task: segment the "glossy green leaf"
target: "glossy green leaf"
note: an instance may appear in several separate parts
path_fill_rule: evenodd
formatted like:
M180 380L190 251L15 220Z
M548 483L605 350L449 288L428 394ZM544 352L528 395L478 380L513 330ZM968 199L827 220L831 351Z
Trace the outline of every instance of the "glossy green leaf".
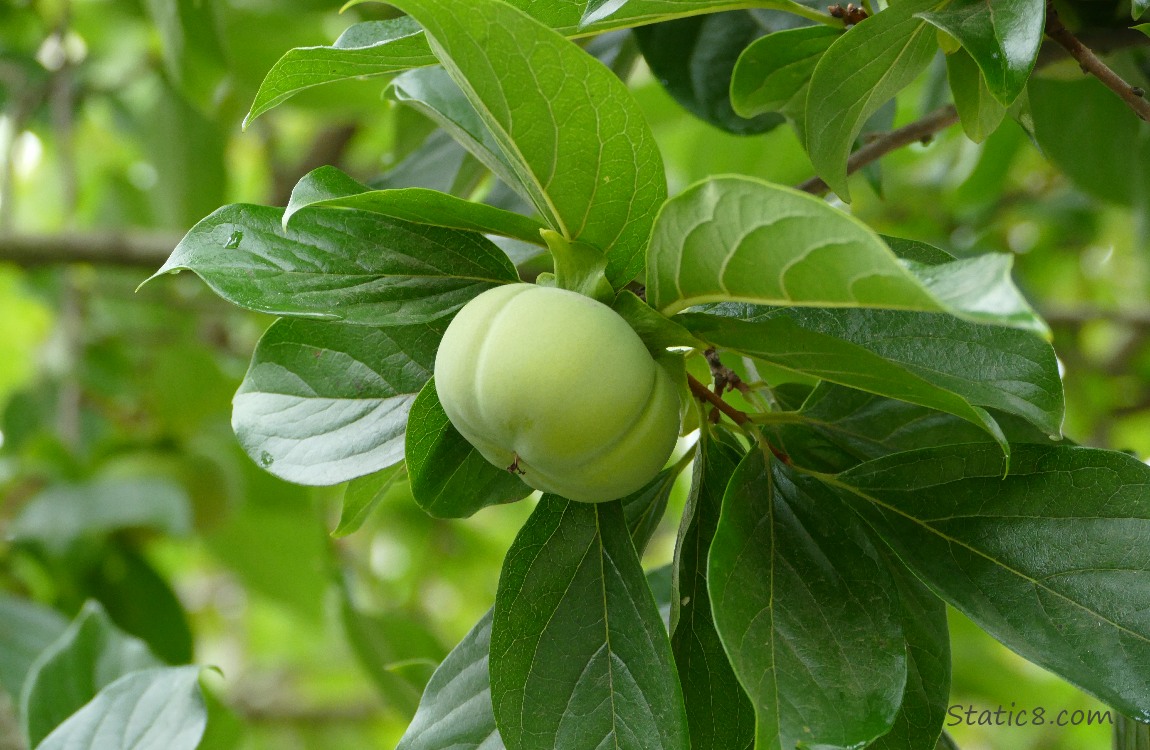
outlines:
M120 750L195 750L203 736L207 721L207 712L199 685L200 666L150 669L131 673L117 680L102 690L88 703L59 726L38 746L36 750L85 750L89 748L116 748Z
M26 735L34 747L58 726L92 699L106 686L123 676L134 671L162 666L143 641L125 634L116 627L98 604L89 601L63 635L41 653L30 670L21 695L21 707Z
M396 750L504 750L495 722L491 701L490 679L488 670L492 616L490 609L437 668L426 688L416 713Z
M993 96L986 84L984 74L980 71L972 57L963 48L946 56L948 82L959 114L964 132L973 141L981 143L995 131L1006 115L1006 107Z
M952 0L943 6L920 13L921 17L959 41L982 72L989 92L1004 106L1012 104L1024 88L1036 61L1043 37L1045 14L1045 0Z
M398 463L392 466L372 474L354 479L349 482L344 494L340 520L335 530L330 534L336 538L341 538L357 531L393 487L407 479L406 464Z
M907 680L900 709L891 730L869 746L873 750L919 750L933 747L939 739L950 699L951 665L950 642L945 604L887 550L880 550L899 592L902 631L906 640L907 666Z
M958 393L932 382L901 364L889 360L856 343L803 327L790 315L766 313L766 317L753 322L707 314L692 314L683 317L687 327L700 338L720 348L736 351L790 371L953 414L982 427L1008 451L1006 440L997 424L986 411Z
M905 452L867 463L826 481L869 522L912 570L950 603L1020 655L1052 671L1127 714L1139 718L1150 718L1150 626L1144 595L1150 583L1150 548L1144 542L1150 532L1150 467L1127 454L1084 448L1017 445L1008 477L1003 478L1003 457L993 448L971 445Z
M288 230L282 228L283 209L241 204L223 207L197 224L185 237L155 276L184 269L194 271L221 297L241 307L282 316L341 320L361 325L390 326L423 323L452 314L481 291L518 280L515 270L503 252L479 234L406 222L362 211L316 209L296 217Z
M580 26L586 31L642 25L684 17L750 8L777 10L799 15L817 21L827 21L829 17L791 0L588 0Z
M61 552L80 539L105 535L122 529L148 528L174 536L182 536L191 532L192 522L189 500L182 487L164 479L139 478L135 479L104 479L88 483L50 486L32 498L10 526L10 534L18 541L36 541L57 552Z
M539 222L509 211L462 199L442 192L420 188L373 190L357 182L334 167L326 166L312 171L295 186L283 218L288 226L296 212L310 206L322 206L366 211L417 224L425 224L481 233L502 235L538 245L544 244L539 233L545 228Z
M465 518L487 506L522 499L533 491L512 472L492 465L452 426L441 406L432 379L422 389L412 405L406 433L405 453L412 494L419 505L432 516L442 518Z
M794 418L794 423L765 423L773 444L780 448L797 466L827 473L837 473L869 460L911 449L987 441L992 439L978 426L947 413L822 381L809 395ZM1049 435L1022 419L996 410L991 410L991 415L999 425L1009 442L1040 443L1049 441Z
M755 712L732 668L715 627L707 581L707 561L721 512L724 493L741 456L736 450L702 435L697 446L693 481L676 544L670 615L672 648L684 693L692 750L749 750L755 745Z
M736 63L731 81L730 96L734 111L746 118L766 112L779 112L793 117L801 114L806 105L806 92L815 67L823 54L842 34L841 30L825 26L812 26L774 32L755 41L744 50Z
M512 166L518 184L524 188L545 221L567 238L581 240L607 252L609 279L618 287L630 280L642 269L642 254L656 210L667 195L661 155L641 111L625 85L608 69L557 33L510 6L487 0L403 0L397 4L423 23L437 57L471 102ZM546 49L547 64L535 58Z
M293 49L283 55L267 73L244 121L245 127L262 114L303 90L335 81L385 75L433 63L422 28L410 18L402 17L397 19L364 22L351 26L330 46L303 47Z
M431 376L438 344L446 327L442 321L416 325L382 328L296 319L280 319L268 329L257 346L248 371L233 401L232 425L240 443L251 458L272 474L299 484L332 485L381 470L402 460L408 412L417 394Z
M829 307L865 307L951 313L977 322L1005 325L1047 334L1049 330L1010 281L1011 255L988 254L937 265L902 262L880 236L855 218L806 193L749 178L730 176L702 181L666 203L656 223L648 253L647 300L666 316L706 302L748 302L760 304Z
M634 30L635 38L651 72L676 101L695 116L728 132L743 135L767 132L783 122L783 118L768 109L750 116L742 116L732 108L730 92L733 70L741 52L756 40L775 30L760 16L748 11L732 11L694 16L640 27Z
M647 547L666 511L669 499L680 472L678 467L672 466L662 471L641 489L621 499L625 519L635 548L641 554Z
M897 94L925 69L937 48L934 29L916 15L940 6L946 0L906 0L894 4L851 28L831 45L816 65L808 91L804 141L816 171L836 194L848 201L847 162L850 151L866 120L886 102Z
M690 745L682 697L666 632L641 567L618 502L585 504L546 495L516 538L504 562L492 626L490 667L493 705L500 732L509 750L553 750L557 748L621 747L656 750L686 750Z
M1048 435L1060 436L1064 410L1063 391L1054 350L1049 344L1023 331L973 324L950 316L878 310L768 309L734 305L714 307L711 313L728 312L744 321L764 321L784 316L806 330L828 335L861 347L939 387L956 394L972 404L1022 416Z
M710 550L708 578L715 624L735 671L752 702L757 719L755 748L781 750L803 745L825 748L854 748L887 733L897 715L907 678L907 656L900 624L898 593L887 569L859 522L819 481L799 476L772 459L770 463L755 449L739 464L723 500L722 514Z
M5 594L0 594L0 688L6 691L14 702L18 701L29 669L40 653L65 632L69 621L51 608Z

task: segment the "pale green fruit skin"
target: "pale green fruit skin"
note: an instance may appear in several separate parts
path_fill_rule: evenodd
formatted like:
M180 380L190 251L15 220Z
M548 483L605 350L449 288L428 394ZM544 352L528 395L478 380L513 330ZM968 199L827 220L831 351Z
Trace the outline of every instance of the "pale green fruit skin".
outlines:
M679 397L671 377L654 360L632 328L611 308L575 292L529 284L511 284L486 291L464 306L449 325L437 353L434 372L437 395L451 423L491 464L508 469L517 458L523 481L533 488L583 502L602 502L622 497L641 488L664 466L675 444L679 425Z

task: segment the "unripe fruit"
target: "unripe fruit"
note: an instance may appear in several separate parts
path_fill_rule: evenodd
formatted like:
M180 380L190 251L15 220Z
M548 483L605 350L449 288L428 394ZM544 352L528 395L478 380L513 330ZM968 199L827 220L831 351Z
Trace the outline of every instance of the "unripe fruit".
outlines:
M485 291L462 308L448 327L437 354L434 373L437 395L451 423L491 464L518 472L529 486L577 501L599 502L620 498L641 488L663 467L675 444L679 425L679 399L671 377L654 360L632 328L611 308L575 292L529 284L512 284Z

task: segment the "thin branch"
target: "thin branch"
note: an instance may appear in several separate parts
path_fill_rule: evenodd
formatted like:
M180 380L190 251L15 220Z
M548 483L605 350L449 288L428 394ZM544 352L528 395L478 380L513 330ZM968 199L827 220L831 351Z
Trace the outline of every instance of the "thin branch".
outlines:
M0 262L7 262L26 267L37 267L75 263L86 263L144 268L154 270L161 266L179 241L179 236L163 234L127 233L75 233L48 235L0 234Z
M893 151L915 142L927 142L937 133L958 122L959 118L956 108L952 105L947 105L934 111L923 118L905 126L881 135L852 154L848 160L847 169L848 175L853 173ZM825 193L830 189L821 178L815 177L798 186L799 190L818 195Z
M1051 325L1077 328L1092 322L1101 321L1129 326L1135 328L1150 328L1150 309L1143 308L1127 309L1116 309L1112 310L1089 306L1065 307L1044 308L1041 312L1042 317Z
M735 408L726 402L718 395L714 393L702 382L688 374L687 376L689 385L692 392L696 397L706 401L730 418L739 426L744 426L751 423L750 417L745 413Z
M1131 85L1123 79L1063 25L1052 0L1048 0L1045 33L1069 52L1072 57L1078 61L1083 71L1094 76L1115 93L1144 121L1150 122L1150 103L1145 99L1146 93L1143 89Z

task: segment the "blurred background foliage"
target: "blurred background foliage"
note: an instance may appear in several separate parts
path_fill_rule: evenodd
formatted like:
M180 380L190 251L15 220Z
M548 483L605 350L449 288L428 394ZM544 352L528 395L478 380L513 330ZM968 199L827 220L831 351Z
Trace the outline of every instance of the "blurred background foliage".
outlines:
M260 471L237 446L230 429L230 400L268 318L233 309L187 273L135 291L192 224L225 202L285 204L293 183L313 167L331 163L364 180L431 186L503 199L459 150L435 135L422 117L387 100L381 78L312 89L241 130L241 121L265 72L289 47L330 43L351 22L389 17L389 7L362 3L342 15L332 0L0 0L0 637L10 648L0 667L0 749L20 747L11 723L12 678L88 599L97 598L122 628L143 638L163 660L218 665L207 749L393 748L433 667L493 601L501 558L529 510L528 503L487 509L465 523L427 518L398 482L359 531L336 539L342 490L292 487ZM962 254L997 251L1015 254L1018 281L1051 322L1065 372L1070 438L1150 457L1150 308L1147 261L1147 129L1097 84L1058 62L1031 82L1029 107L977 145L954 126L932 142L898 151L857 179L853 211L881 232L924 240ZM791 130L772 121L731 126L732 115L710 100L697 105L744 135L732 135L687 114L637 56L639 46L653 59L682 37L646 32L637 43L625 32L591 46L630 78L667 159L672 194L710 173L740 172L791 185L810 177L811 169ZM1048 713L1098 705L1065 683L1016 657L956 615L954 703L986 708L1044 706ZM1109 727L958 727L950 729L963 748L1107 748ZM884 117L908 123L946 100L942 59ZM1111 59L1131 80L1146 80L1146 48L1129 48ZM674 540L668 524L646 560L652 567L670 560ZM43 642L12 643L31 621ZM688 55L687 70L715 60ZM765 30L779 19L755 14ZM745 23L733 33L747 43Z

